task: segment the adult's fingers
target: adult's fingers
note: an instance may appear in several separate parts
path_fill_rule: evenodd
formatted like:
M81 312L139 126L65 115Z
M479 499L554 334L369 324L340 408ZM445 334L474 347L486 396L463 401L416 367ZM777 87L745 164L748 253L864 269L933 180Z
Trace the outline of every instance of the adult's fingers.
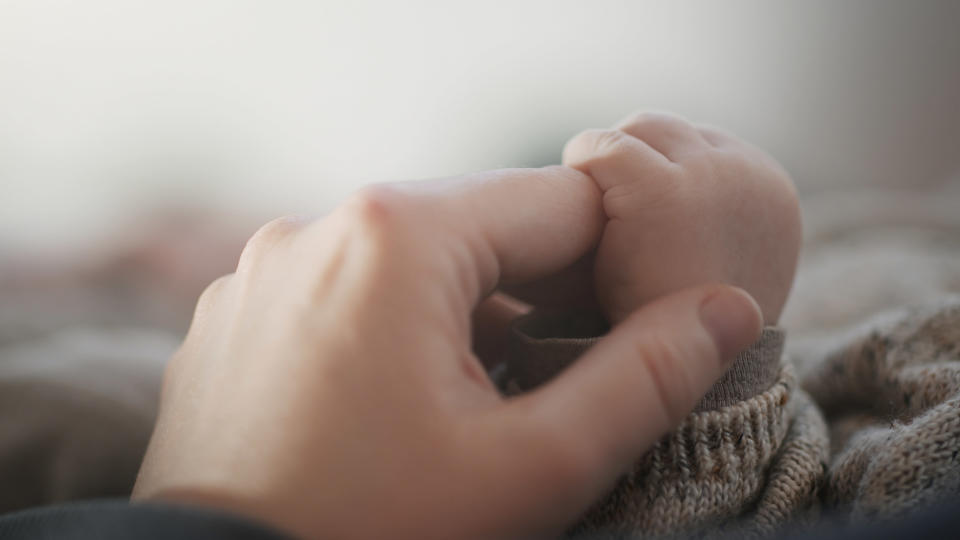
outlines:
M456 250L466 248L472 256L480 295L486 294L502 281L515 283L534 280L564 269L595 247L599 240L605 221L600 190L590 176L568 167L553 166L535 169L507 169L478 173L452 179L414 184L413 189L431 200L445 220L434 225L445 234L453 233ZM470 300L477 303L479 297Z
M641 309L611 331L580 360L543 388L508 402L499 418L510 439L511 463L517 468L509 473L521 484L544 478L555 478L563 484L554 488L582 496L581 504L588 505L625 469L690 412L697 401L723 373L738 353L758 338L762 327L760 312L754 300L741 290L721 284L691 289L662 298ZM541 494L541 500L576 507L578 499L552 500L548 494Z

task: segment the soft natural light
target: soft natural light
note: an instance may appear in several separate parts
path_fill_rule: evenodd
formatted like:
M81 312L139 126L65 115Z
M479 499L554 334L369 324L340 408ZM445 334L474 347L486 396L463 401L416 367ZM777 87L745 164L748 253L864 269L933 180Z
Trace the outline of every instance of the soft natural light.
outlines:
M671 109L696 120L722 125L766 147L791 170L802 190L835 183L890 182L909 174L922 181L946 175L956 152L944 144L960 132L960 75L946 62L956 57L955 21L931 9L915 12L908 3L840 2L527 2L283 2L94 0L85 2L23 0L0 3L0 243L15 247L61 246L108 234L149 207L189 204L263 213L322 212L357 186L367 182L447 175L491 167L539 165L558 161L564 140L582 128L606 125L639 108Z

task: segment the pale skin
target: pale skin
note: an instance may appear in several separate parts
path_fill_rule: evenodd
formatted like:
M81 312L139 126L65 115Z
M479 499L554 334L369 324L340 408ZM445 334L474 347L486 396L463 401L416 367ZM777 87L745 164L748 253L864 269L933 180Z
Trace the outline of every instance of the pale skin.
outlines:
M637 240L611 216L610 185L626 182L597 144L596 160L577 150L574 139L564 157L572 166L501 170L430 182L379 186L364 190L323 219L280 219L265 226L247 243L236 272L213 283L200 298L189 334L167 368L156 429L135 488L134 499L201 505L238 512L305 538L524 538L556 535L575 520L641 454L684 418L740 350L757 339L767 312L765 288L731 280L762 300L760 305L743 289L721 284L731 275L687 275L660 292L617 282L623 276L609 275L617 290L605 291L604 257L630 257ZM506 285L526 298L576 290L556 285L569 279L599 283L597 298L616 325L575 365L538 390L513 399L502 398L484 373L510 323L525 307L496 291ZM741 156L746 169L716 165L713 186L739 183L749 189L774 171ZM750 227L717 223L728 241ZM617 157L630 165L649 159L648 152ZM596 249L596 275L582 270ZM623 304L611 300L621 293L631 295ZM686 231L687 240L704 240Z
M564 148L563 163L591 175L603 192L603 208L608 219L597 251L593 276L598 300L609 320L620 321L638 307L662 295L693 284L708 282L724 282L744 288L757 300L767 324L776 326L793 282L801 239L800 213L795 188L789 176L775 160L761 150L721 130L711 127L694 125L678 117L661 113L643 113L630 116L611 129L586 131L573 138Z

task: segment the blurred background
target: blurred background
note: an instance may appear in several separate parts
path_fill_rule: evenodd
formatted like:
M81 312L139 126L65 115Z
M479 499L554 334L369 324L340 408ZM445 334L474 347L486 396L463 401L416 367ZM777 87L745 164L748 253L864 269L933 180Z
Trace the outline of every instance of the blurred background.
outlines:
M56 389L39 392L41 404L71 388L106 396L109 406L137 419L123 437L135 451L117 453L120 492L129 482L151 424L159 370L187 327L194 300L207 281L232 270L245 239L265 220L281 214L326 212L353 189L370 182L442 176L489 168L557 163L565 140L584 128L607 126L636 109L665 109L704 123L717 124L769 150L792 173L803 199L808 243L785 323L801 330L852 320L854 315L960 290L960 2L945 0L682 1L341 2L323 1L168 0L163 2L0 0L0 399L14 386L55 374ZM70 477L36 498L82 495L86 479ZM19 433L18 414L0 415L0 454ZM78 462L107 459L111 445L95 438L91 449L71 453ZM1 404L27 415L43 408L19 398ZM53 434L69 423L59 409L49 410ZM86 415L108 426L101 410Z
M668 109L698 121L720 125L768 149L784 163L804 192L841 184L930 182L953 172L960 160L960 3L947 1L654 2L650 1L428 2L173 0L163 2L0 0L0 244L8 251L85 251L89 242L129 234L152 209L215 209L226 214L324 212L351 190L367 182L449 175L478 169L555 163L565 140L583 128L605 126L637 108Z

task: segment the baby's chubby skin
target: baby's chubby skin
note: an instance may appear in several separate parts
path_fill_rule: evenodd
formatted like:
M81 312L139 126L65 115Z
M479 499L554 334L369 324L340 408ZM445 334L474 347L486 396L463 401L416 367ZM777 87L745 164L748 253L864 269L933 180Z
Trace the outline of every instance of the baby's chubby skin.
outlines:
M591 176L603 192L603 208L608 220L596 253L594 274L597 298L607 318L616 323L644 304L660 296L700 283L720 282L742 287L756 299L767 325L776 325L793 282L801 238L800 214L794 185L782 167L763 151L717 129L695 125L675 116L656 113L641 113L628 118L612 129L587 130L573 138L565 147L562 162Z

